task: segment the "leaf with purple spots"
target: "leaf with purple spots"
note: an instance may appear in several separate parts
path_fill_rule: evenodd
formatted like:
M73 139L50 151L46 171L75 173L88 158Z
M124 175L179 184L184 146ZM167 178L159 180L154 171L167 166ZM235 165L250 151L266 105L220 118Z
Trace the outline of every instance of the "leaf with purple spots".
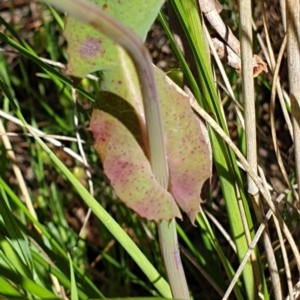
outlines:
M135 211L141 216L150 220L159 221L163 219L169 219L182 216L171 194L162 188L153 175L150 164L141 146L143 146L143 141L138 141L141 136L141 128L137 125L139 124L138 117L135 110L127 101L112 93L106 92L102 92L99 99L94 107L90 125L90 129L93 133L95 142L95 148L102 161L105 173L110 180L117 196L129 207Z
M157 84L161 101L164 135L166 144L167 160L170 175L168 191L162 188L153 175L148 158L146 128L143 105L139 82L135 69L128 55L119 47L93 29L69 18L65 32L69 45L69 56L68 71L71 75L82 77L88 73L97 70L102 70L99 97L94 106L90 127L95 139L95 148L101 159L105 171L118 197L129 207L145 218L156 221L169 220L175 217L181 217L180 208L187 214L193 224L201 202L200 193L204 181L211 176L211 155L206 128L194 115L189 104L189 97L165 75L161 70L155 69ZM127 4L135 9L140 6L134 5L129 1L97 1L103 8L116 16L144 38L163 1L152 0L144 3L152 7L152 11L147 11L144 6L142 11L148 15L139 14L124 8ZM125 11L130 11L130 15L126 15ZM116 7L116 11L111 10Z
M68 42L68 57L67 73L72 76L81 78L90 73L100 70L106 70L111 68L119 63L117 46L109 39L91 27L80 22L69 16L65 26L64 34ZM135 0L118 1L116 0L93 0L92 2L98 5L109 14L114 16L130 28L143 39L145 39L147 32L154 21L164 1L160 0L139 1L139 3Z
M101 93L95 105L91 121L91 129L94 135L96 149L103 163L105 172L110 180L119 198L140 215L148 219L159 221L163 219L167 220L180 215L177 205L187 214L193 223L199 210L201 189L204 181L211 176L211 152L206 128L195 116L189 104L189 97L161 71L155 68L157 82L161 103L165 139L166 143L167 158L170 174L169 193L165 194L158 188L158 184L151 171L147 156L145 121L143 115L143 108L141 95L137 77L133 65L124 52L120 49L121 64L113 70L107 71L105 76L100 85ZM108 127L106 121L110 124L114 121L114 127ZM141 185L140 189L136 189L137 185ZM102 138L109 133L109 137Z
M196 117L191 108L189 102L189 96L184 92L160 70L156 68L156 80L161 101L161 105L167 156L167 160L169 168L170 181L169 190L172 195L179 206L189 217L193 224L199 211L199 206L201 202L200 193L204 182L211 177L211 159L211 149L207 130L204 124Z

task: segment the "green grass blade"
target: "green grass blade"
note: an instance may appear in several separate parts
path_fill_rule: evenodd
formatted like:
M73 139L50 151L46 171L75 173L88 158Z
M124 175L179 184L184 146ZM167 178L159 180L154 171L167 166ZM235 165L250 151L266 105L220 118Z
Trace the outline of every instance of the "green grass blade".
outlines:
M41 232L43 236L52 246L65 260L66 264L68 261L68 256L67 256L65 251L49 233L45 228L45 227L35 220L22 202L13 192L8 185L4 182L2 178L0 176L0 185L5 191L10 198L25 215ZM102 294L92 282L82 271L78 266L74 265L74 269L75 269L77 274L83 279L88 287L88 291L91 297L96 298L94 297L99 297L103 298L104 296Z
M32 251L32 256L34 260L46 270L50 273L55 276L64 287L68 289L71 289L71 283L70 279L59 270L56 266L52 266L52 265L48 263L42 255L35 251ZM89 296L85 293L79 288L77 288L78 295L78 299L89 299ZM73 274L74 272L74 268L72 264Z
M1 33L0 34L0 40L1 40L10 45L17 50L22 54L34 62L42 68L47 73L57 78L68 87L73 87L73 82L69 79L61 74L56 70L42 61L32 52L28 50L8 37ZM90 94L80 87L76 87L76 90L80 93L85 97L91 101L94 102L95 100Z
M50 6L47 6L49 10L53 16L53 17L59 26L62 31L64 28L64 21L57 11Z
M41 139L36 136L35 137L36 140L43 149L49 156L53 162L57 167L68 179L73 186L81 196L82 198L95 214L103 223L112 234L120 243L129 254L139 266L161 294L167 297L171 296L170 295L170 290L168 285L164 279L160 275L136 245L116 222L88 192L69 170L55 155L46 145Z
M78 293L77 288L75 276L73 266L72 259L70 255L71 254L68 254L70 267L71 286L71 299L79 299L78 297Z
M148 278L162 295L168 297L172 295L168 284L161 276L136 245L118 224L90 194L70 171L57 157L37 135L27 127L37 142L49 157L57 168L64 174L75 189L86 203L112 234L120 243L142 270ZM3 83L1 85L8 98L16 108L16 106L13 99L9 92ZM17 114L24 124L26 123L20 111L17 109Z
M25 276L23 276L16 272L12 271L12 270L5 267L0 264L0 274L5 278L18 285L28 292L35 296L39 297L43 299L58 299L58 298L54 293L43 287L39 285L33 280Z
M3 237L1 240L1 248L6 254L9 259L14 262L14 265L21 274L30 278L33 278L34 270L32 259L28 245L26 239L22 233L8 205L8 202L5 194L3 188L0 187L1 193L0 210L4 225L7 230L9 237Z
M3 295L10 298L11 297L21 297L22 295L12 284L11 282L7 280L3 277L0 277L1 295Z
M225 201L232 234L237 247L238 256L241 261L248 248L248 244L245 235L242 221L238 205L238 198L236 192L236 186L238 186L240 196L242 200L248 223L249 230L253 230L253 226L249 209L246 199L240 173L237 165L235 156L219 136L209 129L214 159ZM208 56L200 19L198 12L198 6L196 1L189 1L184 4L178 0L173 0L172 4L180 20L193 52L198 70L199 84L204 98L197 99L200 105L208 111L213 113L224 131L228 132L226 123L224 119L221 106L217 96ZM255 285L252 267L249 261L244 269L243 276L246 291L248 299L255 299Z

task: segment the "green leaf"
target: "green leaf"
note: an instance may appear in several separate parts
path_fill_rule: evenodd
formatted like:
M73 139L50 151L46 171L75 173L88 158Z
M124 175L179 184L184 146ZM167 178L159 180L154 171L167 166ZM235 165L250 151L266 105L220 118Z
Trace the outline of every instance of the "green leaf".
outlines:
M68 53L69 57L68 64L68 73L75 77L83 77L87 74L99 70L107 70L118 64L118 46L113 42L93 28L78 21L71 17L68 17L65 28L64 34L68 42ZM103 9L107 13L122 21L122 23L130 28L143 39L145 39L147 32L154 21L164 1L162 0L155 0L141 1L131 0L123 1L111 0L109 1L98 0L94 1L89 1L96 4Z

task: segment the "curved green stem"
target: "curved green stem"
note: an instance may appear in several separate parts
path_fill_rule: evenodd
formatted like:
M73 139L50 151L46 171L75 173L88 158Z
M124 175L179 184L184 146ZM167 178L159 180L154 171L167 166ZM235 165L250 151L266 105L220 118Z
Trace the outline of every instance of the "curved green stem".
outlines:
M179 248L176 227L176 221L174 218L170 221L163 221L159 224L158 229L160 240L161 251L163 256L168 278L174 298L185 299L190 299L184 272L183 267L181 261Z
M163 134L163 129L160 105L151 58L148 51L144 46L142 40L129 29L116 19L108 15L101 9L95 5L85 1L79 0L44 0L44 2L55 6L61 10L66 11L71 15L79 20L92 26L121 46L128 52L136 68L140 81L144 105L148 136L150 161L153 173L160 184L167 190L169 178ZM178 249L177 235L175 223L175 219L172 219L168 225L164 220L158 225L160 241L169 279L171 284L173 297L183 299L189 299L188 289L179 254Z

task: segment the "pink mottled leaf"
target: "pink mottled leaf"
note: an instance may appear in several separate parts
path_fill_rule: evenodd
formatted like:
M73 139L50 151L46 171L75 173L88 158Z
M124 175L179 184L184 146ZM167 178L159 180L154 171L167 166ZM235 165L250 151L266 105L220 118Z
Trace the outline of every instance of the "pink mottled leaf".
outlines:
M206 180L211 177L211 150L207 130L203 123L196 117L191 108L189 102L189 96L185 93L161 71L156 68L156 76L161 103L166 145L167 158L170 175L170 185L169 190L175 199L180 208L188 215L193 224L199 210L199 206L201 202L200 193L203 185Z
M140 89L133 65L124 52L119 54L122 61L114 70L107 71L100 87L103 92L94 109L91 124L91 129L94 135L96 149L104 165L104 170L110 180L119 198L143 217L158 221L162 219L166 220L180 215L178 210L173 207L178 205L189 217L193 223L201 204L200 192L204 181L211 176L211 152L206 128L194 114L189 104L189 97L161 71L155 68L157 82L161 103L168 164L170 173L169 193L165 194L158 188L158 184L153 175L146 154L146 147L145 124ZM147 193L151 190L156 192L149 198ZM109 139L102 137L103 133L109 134ZM141 184L141 189L136 191L137 184ZM152 202L161 204L152 207ZM112 138L115 144L112 151ZM114 126L106 124L110 124L114 121ZM151 198L154 194L158 198ZM121 141L127 141L124 145ZM148 212L144 208L148 206ZM108 149L106 144L111 145Z
M68 71L71 76L84 77L87 73L97 70L102 70L99 98L95 104L90 125L95 141L95 148L101 159L105 172L111 183L118 197L129 207L145 218L156 221L167 220L181 216L179 208L187 214L193 224L201 202L200 194L203 182L211 176L211 152L206 128L194 114L189 106L189 97L160 70L155 69L156 78L161 102L164 135L166 144L167 160L170 175L168 191L163 188L154 177L148 160L146 126L139 82L133 64L128 56L122 49L100 34L75 20L69 19L67 23L65 34L69 45L69 56ZM163 1L159 0L151 0L146 2L151 8L148 12L147 16L132 12L128 15L121 15L127 10L124 5L132 5L133 0L129 1L108 1L96 0L101 7L119 18L143 38L155 17ZM144 6L142 12L146 11Z
M162 188L155 178L151 170L150 164L141 146L133 134L140 137L138 125L139 123L134 109L124 100L113 93L103 92L94 109L90 126L94 136L95 142L95 148L103 163L104 170L111 182L116 194L126 205L134 210L141 216L150 220L159 221L163 219L170 219L174 217L181 217L180 212L171 194Z

